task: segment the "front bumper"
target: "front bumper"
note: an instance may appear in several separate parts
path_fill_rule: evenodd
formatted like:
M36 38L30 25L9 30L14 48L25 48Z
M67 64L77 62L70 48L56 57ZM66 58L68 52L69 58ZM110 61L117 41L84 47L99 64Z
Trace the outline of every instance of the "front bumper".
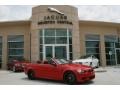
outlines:
M82 74L78 73L77 74L77 82L84 82L89 81L95 78L95 74L94 71L92 72L87 72Z

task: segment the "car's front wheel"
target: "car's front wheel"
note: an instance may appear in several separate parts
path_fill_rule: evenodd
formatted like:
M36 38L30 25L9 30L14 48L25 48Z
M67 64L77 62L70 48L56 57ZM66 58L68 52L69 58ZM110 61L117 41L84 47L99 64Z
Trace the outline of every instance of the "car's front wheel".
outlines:
M28 72L28 77L30 80L34 80L35 79L35 75L34 70L33 72L32 70Z
M68 84L75 84L76 82L76 75L75 77L74 73L70 72L66 73L64 75L64 82Z

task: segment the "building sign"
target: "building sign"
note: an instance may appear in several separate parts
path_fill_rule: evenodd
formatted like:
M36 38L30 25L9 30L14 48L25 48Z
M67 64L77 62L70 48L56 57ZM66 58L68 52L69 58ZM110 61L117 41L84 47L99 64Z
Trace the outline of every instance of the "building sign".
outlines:
M73 24L70 20L69 22L67 16L63 15L52 15L50 16L44 16L43 20L39 21L38 24L38 25L49 24L66 24L73 25Z
M63 15L65 14L60 11L54 8L50 7L48 7L48 11L57 13L61 15Z
M52 12L56 13L56 15L46 16L43 17L43 20L39 21L38 24L38 25L49 24L67 24L72 25L74 24L70 21L69 21L67 16L62 12L54 8L50 7L49 6L47 10L50 12Z

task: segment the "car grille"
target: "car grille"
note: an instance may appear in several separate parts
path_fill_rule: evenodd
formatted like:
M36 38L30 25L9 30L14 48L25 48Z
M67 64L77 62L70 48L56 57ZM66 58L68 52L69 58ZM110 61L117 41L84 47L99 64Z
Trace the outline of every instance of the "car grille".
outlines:
M87 72L93 72L93 69L88 69L83 71L86 73Z

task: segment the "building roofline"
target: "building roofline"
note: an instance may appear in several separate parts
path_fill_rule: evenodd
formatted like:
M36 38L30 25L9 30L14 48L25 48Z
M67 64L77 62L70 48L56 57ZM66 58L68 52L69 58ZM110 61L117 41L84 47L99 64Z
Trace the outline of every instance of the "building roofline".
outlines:
M95 21L83 20L79 20L79 24L80 26L83 25L96 26L103 26L116 27L120 27L120 23L113 22L99 21ZM29 20L15 20L11 21L0 21L0 26L10 25L19 24L30 24L31 21Z
M33 6L32 8L36 8L42 6L57 6L55 5L35 5L37 6ZM66 6L78 9L78 8L73 5L57 5L60 6Z
M84 25L97 26L105 26L116 27L120 27L120 23L112 22L100 21L95 21L83 20L79 20L79 25Z
M31 20L10 20L8 21L0 21L0 23L8 23L21 22L29 22Z
M15 20L13 21L0 21L0 26L11 25L18 25L21 24L19 25L23 24L21 25L26 24L30 25L30 20Z

